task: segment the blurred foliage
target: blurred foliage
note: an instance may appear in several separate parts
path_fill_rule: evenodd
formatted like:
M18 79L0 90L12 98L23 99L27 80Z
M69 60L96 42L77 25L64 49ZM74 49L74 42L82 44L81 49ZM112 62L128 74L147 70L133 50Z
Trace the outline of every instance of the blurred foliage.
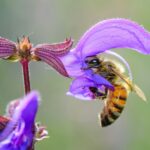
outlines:
M98 124L97 113L102 109L102 102L96 101L89 102L81 101L65 95L71 80L63 78L54 71L48 66L42 63L31 63L30 69L32 88L40 91L42 96L42 103L39 110L37 121L40 121L48 127L50 138L38 143L36 146L36 150L44 149L45 150L92 150L90 149L99 150L101 149L106 150L133 150L150 149L149 135L148 134L150 130L150 121L149 117L150 111L150 103L143 103L134 93L129 96L126 108L120 118L110 127L102 129ZM34 44L46 42L50 43L63 41L67 37L72 37L77 42L82 34L92 25L99 21L107 18L122 17L131 19L140 23L146 28L150 30L149 8L150 4L150 0L77 0L13 0L0 0L0 35L14 41L23 35L29 35L31 40ZM22 96L23 92L22 77L20 64L16 63L11 63L1 60L0 63L1 72L0 91L0 103L1 113L4 113L5 107L8 101ZM148 77L150 76L150 70L149 68L150 60L149 56L144 56L129 50L120 50L119 53L126 58L131 66L133 72L134 80L144 91L149 100L150 94L150 81Z

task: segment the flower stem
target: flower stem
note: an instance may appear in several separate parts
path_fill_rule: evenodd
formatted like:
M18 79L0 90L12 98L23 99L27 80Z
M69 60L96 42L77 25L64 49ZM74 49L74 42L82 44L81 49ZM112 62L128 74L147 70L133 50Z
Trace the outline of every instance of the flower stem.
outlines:
M29 66L29 61L27 59L23 59L19 62L21 62L23 74L24 82L25 95L26 94L30 92L30 80L29 71L28 64Z

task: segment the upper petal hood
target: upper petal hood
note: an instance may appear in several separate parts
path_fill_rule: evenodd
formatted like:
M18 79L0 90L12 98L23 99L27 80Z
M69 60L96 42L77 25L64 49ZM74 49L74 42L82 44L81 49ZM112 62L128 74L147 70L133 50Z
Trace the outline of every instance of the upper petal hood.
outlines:
M114 48L130 48L135 50L143 54L150 54L150 36L149 32L144 29L143 27L132 21L125 19L109 19L98 23L92 27L82 36L77 45L74 51L83 59L88 56L95 55Z

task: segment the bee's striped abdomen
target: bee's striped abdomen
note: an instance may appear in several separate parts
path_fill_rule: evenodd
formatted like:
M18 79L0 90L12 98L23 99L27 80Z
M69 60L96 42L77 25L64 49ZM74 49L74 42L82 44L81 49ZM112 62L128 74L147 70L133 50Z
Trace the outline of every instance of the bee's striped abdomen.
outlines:
M116 85L114 85L114 91L110 91L107 97L106 104L103 109L102 113L100 115L101 126L104 127L109 125L113 123L120 115L123 110L126 103L126 100L128 96L128 92L126 88L122 84L118 85L120 84Z

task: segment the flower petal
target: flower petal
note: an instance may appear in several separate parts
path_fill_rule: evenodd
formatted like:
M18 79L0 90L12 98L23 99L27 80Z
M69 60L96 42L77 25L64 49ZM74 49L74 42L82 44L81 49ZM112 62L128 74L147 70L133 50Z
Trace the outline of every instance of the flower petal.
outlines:
M33 126L34 121L35 123L35 117L38 109L39 101L39 96L38 92L33 92L29 94L20 102L20 106L15 109L17 109L15 113L16 113L16 119L18 115L20 119L21 118L23 119L26 124L27 131L31 126ZM20 116L19 114L20 112Z
M103 85L112 90L114 89L112 84L107 80L103 77L97 74L93 74L91 70L89 70L87 74L88 74L89 79L94 80L92 81L96 83L95 84L99 85ZM90 72L91 72L91 73L90 74Z
M92 75L87 76L83 76L77 77L77 78L73 80L72 84L70 86L69 92L66 94L73 96L74 96L80 99L86 100L90 100L95 99L95 97L93 93L91 92L89 88L92 87L101 88L101 86L104 86L111 89L112 90L113 90L113 86L106 80L102 77L98 75L94 74Z
M61 43L49 44L40 44L35 47L33 51L40 50L44 52L50 53L49 52L54 55L57 56L63 56L68 53L73 44L73 40L70 38L71 39L66 39L66 41Z
M24 99L20 101L19 105L17 106L11 121L8 124L4 130L0 135L0 149L4 150L6 149L15 150L26 149L30 147L33 141L34 131L33 132L35 118L37 111L39 103L39 94L36 92L31 92L31 93L27 95ZM14 128L15 126L15 130ZM12 130L13 128L13 132Z
M89 89L89 87L94 87L96 86L93 81L85 77L81 76L82 77L79 77L72 81L72 84L71 82L69 93L68 91L67 95L70 95L83 100L90 100L94 99L93 94Z
M16 47L15 43L7 39L0 37L0 58L4 58L10 56L15 52L13 51L17 48Z
M70 77L76 77L80 76L84 74L84 71L82 70L81 69L82 60L81 62L80 60L76 54L77 53L73 53L73 51L70 51L68 54L62 57L58 57L60 58L62 62L65 67L65 70L66 68L68 74L69 74Z
M35 53L35 55L39 57L41 60L45 62L56 70L61 74L66 77L70 77L69 76L63 64L60 59L53 54L49 53L45 53L44 51L40 50L36 50Z
M95 55L114 48L130 48L135 50L143 54L150 54L150 33L143 28L143 27L132 21L125 19L109 19L98 23L92 27L82 36L77 45L75 49L76 53L84 59L85 57Z

